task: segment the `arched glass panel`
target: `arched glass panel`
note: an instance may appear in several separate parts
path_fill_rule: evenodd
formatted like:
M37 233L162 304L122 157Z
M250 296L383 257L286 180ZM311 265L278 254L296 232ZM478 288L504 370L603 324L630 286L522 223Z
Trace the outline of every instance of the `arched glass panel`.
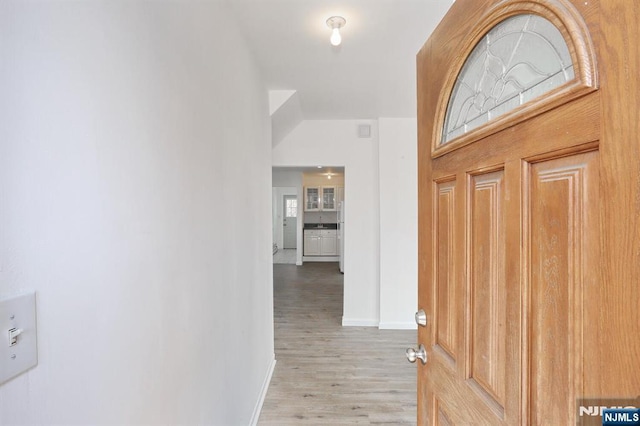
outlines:
M574 78L574 69L569 50L561 33L550 21L537 15L527 14L508 18L491 29L478 43L465 62L455 84L447 109L441 143L445 143L504 114L509 111L560 86Z

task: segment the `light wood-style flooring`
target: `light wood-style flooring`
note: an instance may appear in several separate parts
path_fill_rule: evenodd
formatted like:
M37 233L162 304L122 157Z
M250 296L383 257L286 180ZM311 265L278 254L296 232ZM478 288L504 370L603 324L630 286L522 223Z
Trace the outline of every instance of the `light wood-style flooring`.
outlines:
M374 327L342 327L343 276L338 270L337 263L306 263L302 266L274 264L274 302L276 366L258 424L279 426L309 424L322 425L378 424L399 425L416 424L416 366L407 362L404 352L416 339L416 331L380 330Z
M296 264L296 260L297 250L295 249L278 249L278 251L273 254L273 264Z

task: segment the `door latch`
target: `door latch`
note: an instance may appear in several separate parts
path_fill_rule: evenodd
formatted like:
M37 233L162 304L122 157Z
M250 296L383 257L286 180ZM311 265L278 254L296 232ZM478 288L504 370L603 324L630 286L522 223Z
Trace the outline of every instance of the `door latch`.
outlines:
M424 310L420 309L419 311L415 313L415 321L417 325L422 326L426 326L427 324L427 316Z

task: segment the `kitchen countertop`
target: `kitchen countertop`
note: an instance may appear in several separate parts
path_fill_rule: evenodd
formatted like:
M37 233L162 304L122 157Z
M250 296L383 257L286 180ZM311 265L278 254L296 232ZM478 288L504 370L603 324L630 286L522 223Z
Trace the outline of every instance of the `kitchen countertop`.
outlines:
M337 229L337 223L304 223L304 229Z

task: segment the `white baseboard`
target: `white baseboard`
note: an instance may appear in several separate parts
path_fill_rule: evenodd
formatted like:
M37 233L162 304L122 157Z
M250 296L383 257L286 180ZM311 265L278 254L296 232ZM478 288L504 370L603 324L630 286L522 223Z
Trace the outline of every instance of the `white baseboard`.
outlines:
M379 329L400 330L416 330L417 326L415 322L409 322L389 321L384 321L379 323Z
M371 319L361 319L347 318L343 317L342 320L342 326L357 326L378 327L379 325L379 321Z
M303 261L312 262L339 262L339 257L335 256L303 256Z
M263 383L259 399L254 409L250 424L252 426L256 426L258 422L261 412L262 407L267 394L276 363L275 356L271 363L267 372L267 374Z

